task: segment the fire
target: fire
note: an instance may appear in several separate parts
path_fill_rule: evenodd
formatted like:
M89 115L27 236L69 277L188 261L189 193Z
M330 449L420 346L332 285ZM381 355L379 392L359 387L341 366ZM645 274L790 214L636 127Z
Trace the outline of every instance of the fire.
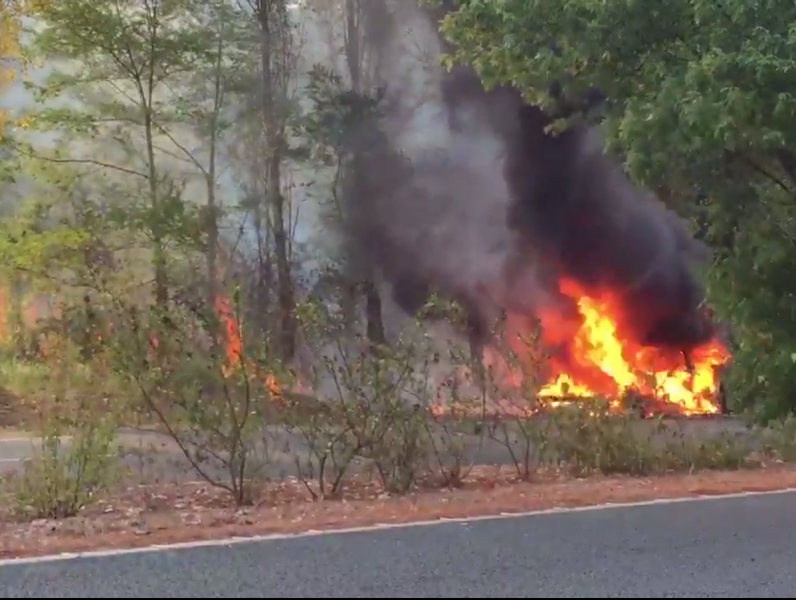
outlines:
M623 336L609 295L596 298L585 294L572 283L562 282L561 291L577 302L578 319L567 318L552 312L540 315L542 347L553 349L547 361L548 370L538 396L554 404L573 397L587 398L601 396L610 399L618 405L620 398L628 391L634 390L644 396L655 398L670 405L682 414L707 414L720 412L717 401L718 382L717 369L729 359L729 353L720 341L715 339L692 352L690 366L681 354L642 346ZM218 298L215 307L225 329L226 348L225 377L243 366L243 337L240 324L226 298ZM502 371L501 380L519 388L524 375L514 370L505 370L508 365L492 350L485 353L486 362ZM521 332L527 332L527 321L522 317L509 315L507 335L510 340L517 341ZM282 387L274 376L266 373L261 375L277 402L282 398ZM506 400L497 402L500 411L527 414L527 409L514 406ZM439 413L448 411L445 406L433 406L432 411ZM525 354L515 346L518 356Z
M233 370L241 365L241 360L243 349L242 333L238 321L233 313L228 300L221 296L217 296L215 304L217 313L224 327L225 333L225 348L226 358L224 366L224 373L227 377Z
M220 296L216 298L215 307L225 331L225 348L226 358L222 370L224 377L229 377L234 371L243 367L244 354L243 343L243 335L239 320L234 313L228 299ZM265 384L275 399L281 398L281 388L274 374L263 374ZM258 372L252 369L251 373Z
M634 390L645 396L653 397L677 406L682 414L719 413L716 400L718 387L717 368L728 360L730 354L717 339L697 349L691 357L691 368L685 364L685 358L679 353L669 353L653 348L643 347L621 337L609 297L597 299L583 294L574 285L564 282L561 291L576 300L581 323L572 324L555 315L543 315L541 319L543 343L560 350L553 352L550 361L551 374L539 395L544 398L580 397L601 396L617 400L627 391Z

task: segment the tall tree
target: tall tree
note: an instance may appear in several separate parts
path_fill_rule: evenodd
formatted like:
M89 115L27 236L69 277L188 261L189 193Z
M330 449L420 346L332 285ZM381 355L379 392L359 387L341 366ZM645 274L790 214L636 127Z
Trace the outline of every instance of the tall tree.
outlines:
M250 71L256 67L256 40L248 17L236 3L211 0L197 0L191 15L191 26L202 32L207 45L198 49L204 53L192 70L179 77L175 76L169 86L170 100L160 110L157 118L153 121L157 135L167 139L170 150L161 146L160 151L194 169L204 189L204 209L199 216L198 231L205 258L206 301L211 307L217 299L219 275L222 269L219 264L220 228L225 206L219 192L219 180L230 165L232 158L229 151L240 134L236 121L241 112L240 106L246 94Z
M67 0L40 6L35 14L42 26L33 31L31 50L39 56L61 66L36 90L41 109L35 112L36 127L59 133L62 143L59 153L47 154L40 149L28 148L26 152L47 161L71 164L104 172L103 176L116 184L115 194L124 195L126 224L139 229L150 239L156 303L164 303L168 298L167 247L173 227L185 212L180 186L166 166L165 153L159 151L159 145L176 134L163 135L169 124L170 85L178 86L182 78L205 65L214 48L214 37L206 35L206 27L192 16L205 7L201 3L184 0L165 2L158 0Z
M377 47L367 36L377 36L387 17L385 4L380 0L316 0L314 7L321 26L328 34L329 55L335 57L336 48L342 48L342 61L333 60L326 66L317 65L310 75L309 95L314 105L314 113L311 119L309 137L325 146L325 160L335 168L330 201L327 207L328 222L336 234L342 234L342 249L338 277L345 324L350 327L354 324L357 301L364 296L367 338L377 346L386 342L382 313L382 302L374 275L358 254L358 250L346 237L346 223L350 216L347 208L351 195L364 193L362 158L369 149L361 144L361 129L369 127L378 114L380 93L375 84L375 74L380 56L373 49Z
M355 97L361 99L359 106L359 114L354 115L356 120L361 121L354 126L362 126L361 122L369 117L367 98L372 92L372 83L368 81L364 38L368 26L367 19L379 18L376 0L370 2L367 9L363 0L345 0L345 23L344 34L346 63L351 84L351 89ZM376 344L384 344L386 340L382 316L382 302L372 272L363 273L362 284L366 305L367 336L370 341ZM344 194L361 193L361 187L358 182L362 175L362 153L368 150L356 144L350 149L351 157L347 175L343 180L346 185Z
M269 215L269 229L273 235L274 253L276 257L279 316L279 333L281 356L286 361L292 360L296 350L295 290L291 265L288 226L290 215L286 214L286 200L283 189L283 164L288 154L287 124L291 113L290 83L296 71L295 24L286 0L249 0L260 37L261 112L265 143L264 153L266 164L266 203Z
M18 77L22 56L20 50L21 18L25 15L27 6L17 0L5 0L0 3L0 99L7 92ZM6 319L6 335L9 329L14 332L14 338L18 343L21 339L19 333L22 327L22 298L20 272L11 268L6 275L6 279L10 283L11 315L3 315ZM10 118L6 110L0 109L0 202L3 202L2 187L14 178L15 166L10 158L4 139L8 136Z

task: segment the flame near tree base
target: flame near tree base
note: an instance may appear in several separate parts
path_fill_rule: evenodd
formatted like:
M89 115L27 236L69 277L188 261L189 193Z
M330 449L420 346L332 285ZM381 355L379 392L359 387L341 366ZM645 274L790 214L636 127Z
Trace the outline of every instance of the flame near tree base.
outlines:
M531 376L540 402L551 406L574 401L585 402L597 397L606 398L618 409L634 406L646 413L691 415L724 413L719 387L719 370L731 357L726 347L717 339L693 350L688 357L690 365L682 352L642 346L622 334L610 295L598 298L586 295L574 284L562 281L561 292L572 299L577 307L577 318L564 318L560 312L551 311L543 312L535 323L520 315L507 315L504 339L519 363L519 368L513 368L493 349L487 349L485 361L499 381L499 387L527 388Z
M610 408L619 411L631 409L645 415L707 415L724 413L719 387L719 370L730 358L729 352L719 340L715 339L691 352L690 366L682 353L641 346L621 334L609 297L595 298L582 294L575 286L564 284L561 290L574 300L578 308L578 319L562 319L560 313L546 313L534 322L520 315L508 314L502 339L507 341L513 360L509 361L495 348L486 348L484 362L497 393L488 395L498 397L476 411L483 414L495 413L503 416L530 417L548 408L565 404L593 402L598 399L608 399ZM242 334L240 324L227 298L217 298L216 309L226 329L227 351L225 371L242 362ZM267 374L267 384L277 401L285 391L272 374ZM435 414L449 414L462 408L443 402L431 408ZM449 394L437 393L438 399ZM474 406L465 411L472 414Z

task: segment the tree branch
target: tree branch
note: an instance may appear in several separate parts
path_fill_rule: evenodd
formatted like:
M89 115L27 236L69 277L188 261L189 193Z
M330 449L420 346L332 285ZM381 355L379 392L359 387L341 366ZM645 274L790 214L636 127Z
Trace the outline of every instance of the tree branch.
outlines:
M788 149L777 149L774 154L780 165L787 175L792 183L796 185L796 158Z
M794 194L794 190L775 174L769 171L745 153L737 151L726 151L727 155L730 160L738 160L757 173L770 181L787 193L788 195L793 196Z
M14 146L14 150L29 158L35 159L57 164L78 164L91 165L113 170L142 178L148 180L149 178L147 174L125 167L92 159L60 158L43 156L30 153L22 149L18 146Z

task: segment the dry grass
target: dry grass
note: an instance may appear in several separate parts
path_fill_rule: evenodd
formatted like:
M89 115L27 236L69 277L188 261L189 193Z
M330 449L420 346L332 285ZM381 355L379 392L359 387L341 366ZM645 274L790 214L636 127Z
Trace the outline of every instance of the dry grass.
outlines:
M573 479L552 471L539 474L537 481L530 483L517 481L508 468L475 468L459 489L416 489L408 495L394 497L388 494L371 478L359 478L351 482L342 498L334 501L310 501L303 484L293 479L265 485L258 505L243 509L235 507L225 492L197 483L130 487L114 493L105 494L75 517L57 520L16 521L11 512L0 513L0 557L7 558L114 548L125 548L231 537L243 537L274 533L291 534L323 529L336 529L387 523L400 523L514 513L561 507L574 507L648 500L796 488L796 470L775 463L754 471L710 472L645 478L629 477L596 477Z

